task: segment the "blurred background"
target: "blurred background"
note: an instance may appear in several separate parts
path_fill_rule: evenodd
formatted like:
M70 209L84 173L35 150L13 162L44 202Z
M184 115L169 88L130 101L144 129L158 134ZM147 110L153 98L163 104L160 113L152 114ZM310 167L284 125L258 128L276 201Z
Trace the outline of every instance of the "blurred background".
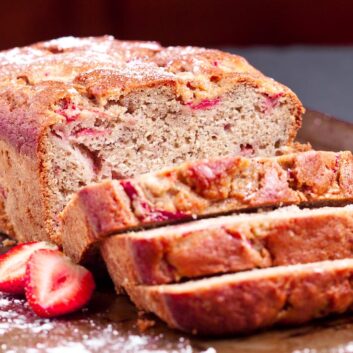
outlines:
M174 0L63 0L59 1L43 0L15 0L1 1L0 24L0 50L25 45L38 41L69 35L82 36L111 34L120 39L158 40L164 45L195 45L220 48L243 55L253 64L268 75L290 86L299 96L307 107L347 120L353 120L353 1L349 0Z

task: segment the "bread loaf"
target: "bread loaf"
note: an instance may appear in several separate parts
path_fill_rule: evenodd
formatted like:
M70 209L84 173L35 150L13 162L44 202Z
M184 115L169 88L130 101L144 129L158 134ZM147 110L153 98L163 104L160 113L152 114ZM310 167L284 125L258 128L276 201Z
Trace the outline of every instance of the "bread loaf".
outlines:
M293 141L300 126L303 107L294 93L287 88L262 74L238 56L215 50L187 47L162 48L159 44L151 42L123 42L108 36L96 38L64 38L0 52L0 187L4 195L0 213L7 219L0 222L1 230L9 232L20 241L49 239L61 244L58 216L73 194L83 186L106 179L120 179L174 165L186 160L193 161L200 159L239 155L264 156L274 155L277 150Z

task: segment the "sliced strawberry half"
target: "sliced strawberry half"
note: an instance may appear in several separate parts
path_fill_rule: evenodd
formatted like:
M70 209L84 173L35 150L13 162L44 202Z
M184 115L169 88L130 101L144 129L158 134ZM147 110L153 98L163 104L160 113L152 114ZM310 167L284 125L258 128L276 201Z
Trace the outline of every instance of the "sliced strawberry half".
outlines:
M14 247L4 254L0 256L0 291L9 293L14 294L19 294L24 293L24 286L26 269L26 265L29 259L34 252L43 249L57 249L57 246L46 242L31 242L20 244Z
M52 250L39 250L33 254L27 264L25 287L26 297L31 308L39 317L53 317L63 315L77 310L85 305L90 299L95 287L94 279L91 273L83 267L72 263L70 259L58 251Z

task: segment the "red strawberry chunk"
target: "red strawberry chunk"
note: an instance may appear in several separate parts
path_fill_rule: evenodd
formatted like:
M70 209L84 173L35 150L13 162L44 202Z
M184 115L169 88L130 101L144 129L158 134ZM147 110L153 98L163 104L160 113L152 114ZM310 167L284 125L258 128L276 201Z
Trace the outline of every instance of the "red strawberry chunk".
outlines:
M151 206L147 201L142 198L138 191L132 183L126 180L120 182L125 192L129 198L135 214L137 218L144 222L162 222L168 220L178 220L187 217L188 215L182 212L178 211L173 212L165 210L160 210Z
M44 242L30 242L20 244L14 247L6 253L0 256L0 291L9 293L14 294L19 294L24 293L24 287L26 267L27 262L33 253L41 249L57 249L57 246Z
M192 102L187 103L187 105L191 107L194 110L205 110L210 109L217 105L221 100L219 97L218 98L210 99L205 99L200 102L196 104Z
M88 303L92 295L95 288L95 284L93 276L88 270L81 266L72 263L70 259L58 251L52 250L40 250L33 254L27 265L25 284L25 290L27 301L34 312L41 317L53 317L63 315L78 310Z
M70 123L78 119L80 115L80 112L76 105L70 100L66 99L64 99L61 103L59 107L55 112L58 114L62 115L66 119L67 123Z
M264 105L261 110L263 111L261 112L267 113L271 112L273 108L275 108L280 102L281 97L285 94L283 92L279 92L279 93L271 95L266 95L265 94L266 98Z

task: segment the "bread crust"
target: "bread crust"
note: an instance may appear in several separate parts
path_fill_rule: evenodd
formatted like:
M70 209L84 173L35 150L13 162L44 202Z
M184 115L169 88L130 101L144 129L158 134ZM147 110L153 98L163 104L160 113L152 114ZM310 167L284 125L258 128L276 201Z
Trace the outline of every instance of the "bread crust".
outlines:
M302 265L295 265L258 270L233 274L181 284L153 286L136 286L128 291L134 301L141 309L153 312L165 321L170 327L194 334L219 336L233 334L247 334L257 330L275 325L297 325L332 314L338 314L351 310L353 302L352 278L353 270L353 260L336 260Z
M121 181L107 181L84 188L76 194L61 214L63 246L66 253L76 261L84 261L92 245L99 240L111 234L126 231L135 227L142 227L184 220L189 220L195 217L266 207L278 207L284 205L318 205L324 203L346 203L353 200L352 184L353 180L353 157L351 152L329 152L307 151L277 157L259 158L234 157L226 159L185 163L176 167L168 168L156 173L152 173Z

